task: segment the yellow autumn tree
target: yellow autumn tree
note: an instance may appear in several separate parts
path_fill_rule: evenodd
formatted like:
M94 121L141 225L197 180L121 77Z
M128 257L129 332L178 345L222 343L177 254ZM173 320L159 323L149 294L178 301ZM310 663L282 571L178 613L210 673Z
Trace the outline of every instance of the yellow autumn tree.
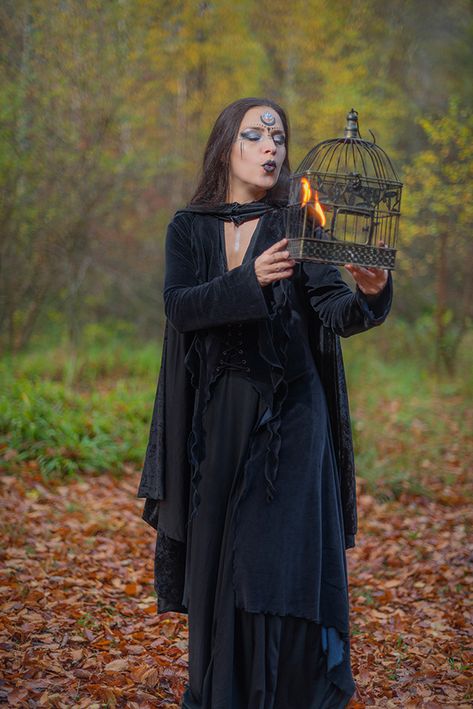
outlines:
M471 197L471 185L473 181L473 114L456 99L450 101L448 112L441 117L420 120L420 124L426 136L428 147L416 155L406 172L405 180L404 231L405 246L402 261L402 278L405 283L409 280L424 300L423 308L431 311L434 322L436 363L438 368L453 372L459 347L473 320L473 280L470 275L473 261L473 203Z

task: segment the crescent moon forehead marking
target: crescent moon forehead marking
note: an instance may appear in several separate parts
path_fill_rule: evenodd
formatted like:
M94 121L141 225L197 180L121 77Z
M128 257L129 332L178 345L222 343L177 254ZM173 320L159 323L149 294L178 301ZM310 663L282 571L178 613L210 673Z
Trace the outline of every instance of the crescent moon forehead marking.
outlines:
M274 115L268 111L260 115L260 118L263 124L267 126L272 126L276 123L276 119Z

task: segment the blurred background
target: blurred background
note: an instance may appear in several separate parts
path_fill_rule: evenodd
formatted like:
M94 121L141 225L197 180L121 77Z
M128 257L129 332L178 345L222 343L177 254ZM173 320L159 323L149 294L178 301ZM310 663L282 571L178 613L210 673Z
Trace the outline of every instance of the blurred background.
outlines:
M288 110L292 132L291 159L293 169L316 142L342 135L347 112L353 107L359 112L362 137L371 130L393 161L404 187L393 313L383 328L344 343L360 474L387 498L422 486L423 473L453 483L459 462L467 457L472 420L473 212L471 189L473 178L473 3L469 0L433 3L428 0L280 0L193 2L186 0L3 0L0 8L0 452L7 470L26 468L45 477L136 470L143 458L159 364L162 327L163 244L168 219L191 197L207 136L220 109L238 97L256 95L272 97Z

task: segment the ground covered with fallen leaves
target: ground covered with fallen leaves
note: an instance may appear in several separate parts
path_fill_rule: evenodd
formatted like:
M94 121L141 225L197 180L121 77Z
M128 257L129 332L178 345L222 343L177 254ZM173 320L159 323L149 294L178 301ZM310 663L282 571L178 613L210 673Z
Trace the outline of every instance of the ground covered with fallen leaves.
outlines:
M32 463L25 466L21 475L1 475L1 539L0 701L19 707L141 707L178 707L187 676L187 632L185 616L173 613L157 617L152 582L154 532L140 519L142 503L135 498L138 474L119 479L106 475L63 483L45 483ZM359 506L360 528L356 548L349 552L353 671L358 689L350 707L451 707L456 709L472 706L473 679L468 648L471 644L468 595L473 581L468 534L471 527L471 505L468 498L468 464L454 456L444 462L449 468L450 486L427 470L422 483L428 494L416 494L408 487L391 500L369 491L363 480L359 480Z

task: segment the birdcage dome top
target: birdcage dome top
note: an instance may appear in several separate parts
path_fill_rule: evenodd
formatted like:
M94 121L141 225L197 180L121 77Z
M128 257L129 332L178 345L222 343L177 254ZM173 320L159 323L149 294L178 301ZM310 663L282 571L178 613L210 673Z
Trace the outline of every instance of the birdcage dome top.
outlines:
M368 141L361 138L358 125L358 113L352 108L347 117L347 123L344 137L327 140L320 143L310 150L297 169L295 175L300 175L309 172L325 176L344 176L365 178L386 184L400 183L399 179L389 158L384 150L373 141Z

